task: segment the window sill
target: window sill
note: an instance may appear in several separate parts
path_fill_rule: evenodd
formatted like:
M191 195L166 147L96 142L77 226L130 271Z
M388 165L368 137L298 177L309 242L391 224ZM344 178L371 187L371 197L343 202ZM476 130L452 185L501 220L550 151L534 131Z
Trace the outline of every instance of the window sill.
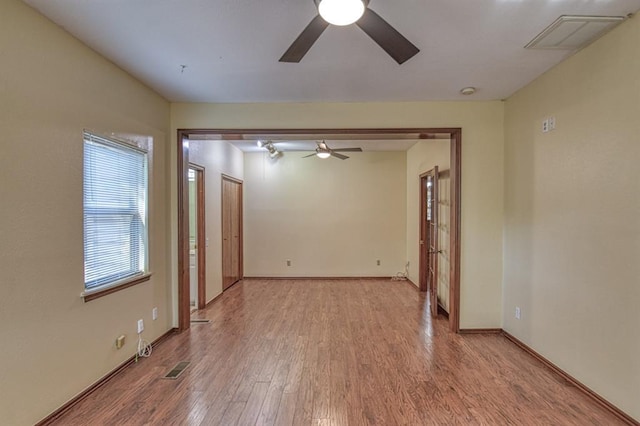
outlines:
M150 280L151 276L151 273L145 273L145 274L126 279L112 284L106 287L103 287L95 290L91 290L83 292L80 296L83 298L85 303L102 297L133 286Z

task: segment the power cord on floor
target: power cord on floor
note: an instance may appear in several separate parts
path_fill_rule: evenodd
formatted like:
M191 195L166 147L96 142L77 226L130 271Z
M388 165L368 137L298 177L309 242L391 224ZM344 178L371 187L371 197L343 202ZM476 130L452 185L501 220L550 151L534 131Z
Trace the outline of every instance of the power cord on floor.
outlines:
M141 334L138 334L138 343L135 362L136 361L137 363L138 358L141 357L148 357L151 355L152 351L152 347L148 342L143 339L142 340Z
M390 279L393 281L403 281L408 279L409 267L410 263L408 260L405 265L405 271L403 272L399 272L394 276Z

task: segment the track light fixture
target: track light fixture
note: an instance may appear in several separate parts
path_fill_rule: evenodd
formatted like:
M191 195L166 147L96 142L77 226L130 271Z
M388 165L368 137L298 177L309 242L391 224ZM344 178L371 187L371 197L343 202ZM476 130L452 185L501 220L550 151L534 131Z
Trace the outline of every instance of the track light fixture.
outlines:
M260 140L258 141L257 142L257 146L263 148L265 148L269 153L270 158L275 159L282 155L282 152L277 150L273 144L272 141L267 141L265 142Z

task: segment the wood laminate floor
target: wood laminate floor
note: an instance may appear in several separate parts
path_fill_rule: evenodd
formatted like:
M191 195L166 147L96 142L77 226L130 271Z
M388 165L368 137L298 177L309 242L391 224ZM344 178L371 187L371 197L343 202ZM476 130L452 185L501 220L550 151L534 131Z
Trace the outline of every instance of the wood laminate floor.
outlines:
M75 406L55 423L59 425L331 425L612 425L621 423L615 417L589 400L579 391L500 335L455 335L447 331L447 319L430 319L427 298L406 283L383 280L324 281L316 280L246 280L233 286L207 309L196 313L194 317L211 319L211 323L193 324L189 331L174 336L155 348L151 357L131 366ZM192 362L178 380L168 380L162 378L177 362L184 360Z

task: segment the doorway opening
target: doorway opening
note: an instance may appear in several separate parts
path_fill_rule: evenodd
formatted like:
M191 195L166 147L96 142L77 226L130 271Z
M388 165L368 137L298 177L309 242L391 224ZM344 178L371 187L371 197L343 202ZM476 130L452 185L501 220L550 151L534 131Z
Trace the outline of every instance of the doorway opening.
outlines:
M222 211L222 287L224 291L243 278L243 228L242 217L243 205L242 201L243 193L242 181L226 175L222 175L221 207Z
M205 168L190 162L187 174L188 184L188 227L189 231L188 238L189 266L189 295L188 299L189 303L189 312L204 308L206 299L206 237L205 214L205 193L204 189L205 181Z
M460 243L461 185L461 165L462 133L460 128L372 128L346 129L178 129L177 134L178 216L178 327L181 331L190 328L189 307L189 285L190 281L188 223L189 211L188 186L189 140L203 138L213 142L217 140L238 140L253 143L257 140L282 140L303 139L309 140L356 139L362 140L381 139L395 140L400 139L448 139L450 147L450 216L449 220L450 238L449 261L449 321L450 331L459 332Z
M450 236L448 224L450 217L448 197L450 196L449 186L450 180L450 170L441 170L437 164L434 168L420 175L420 235L419 248L420 252L419 261L419 288L421 292L428 292L429 296L431 316L435 318L439 315L449 318L450 302L449 304L450 289L449 272Z

